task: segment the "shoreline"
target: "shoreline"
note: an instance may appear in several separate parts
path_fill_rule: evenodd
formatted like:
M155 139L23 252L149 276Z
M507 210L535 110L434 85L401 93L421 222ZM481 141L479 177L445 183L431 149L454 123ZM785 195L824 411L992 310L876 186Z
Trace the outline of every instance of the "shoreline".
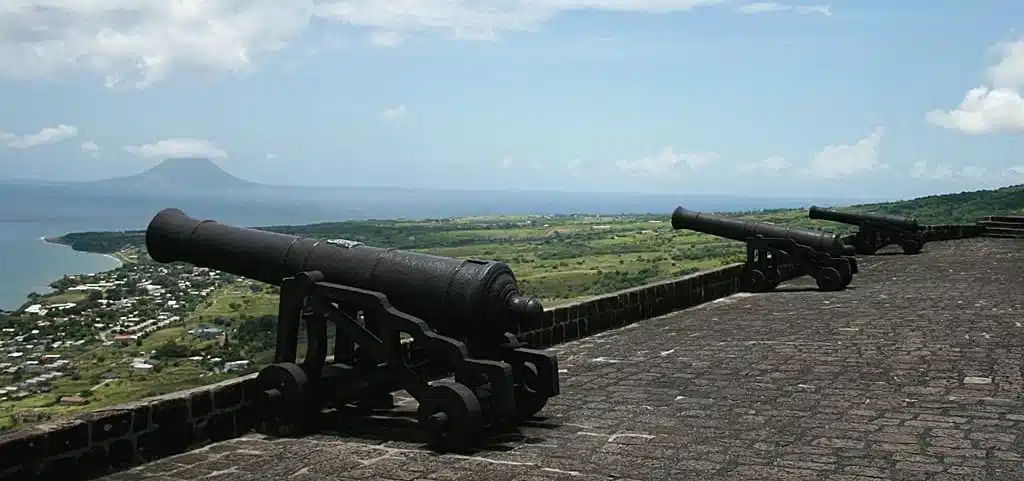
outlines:
M73 251L82 254L104 256L116 262L117 266L113 268L105 270L89 273L80 273L83 274L96 274L113 270L122 267L127 263L114 254L104 253L100 253L84 251ZM53 245L71 248L72 246L64 242L59 241L60 237L50 236L43 236L38 238L45 243Z
M98 274L115 270L124 266L126 262L112 254L78 251L72 249L75 253L85 255L96 255L105 257L114 261L116 266L104 269L100 269L93 272L82 272L66 273L63 275L91 275ZM37 239L47 244L72 248L69 244L58 241L59 237L53 236L42 236ZM0 307L0 311L7 313L12 313L20 311L29 301L27 291L20 304L10 309ZM37 291L42 297L48 296L55 291L47 284L45 287L46 293ZM50 281L52 282L60 279L58 278Z

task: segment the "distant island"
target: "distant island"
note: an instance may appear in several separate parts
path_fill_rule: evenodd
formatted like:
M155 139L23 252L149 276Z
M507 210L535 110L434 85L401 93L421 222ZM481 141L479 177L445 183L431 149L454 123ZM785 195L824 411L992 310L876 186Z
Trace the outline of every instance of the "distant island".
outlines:
M315 218L322 218L330 212L332 218L424 218L456 215L547 214L594 212L603 214L659 212L669 210L681 202L697 210L738 211L769 207L792 208L814 204L843 205L862 203L866 199L846 198L771 198L726 194L669 194L581 192L530 190L471 190L371 186L294 186L257 183L232 175L212 160L204 158L169 158L142 172L103 180L59 183L40 180L0 181L0 201L3 201L3 189L17 189L29 197L34 193L79 198L86 202L96 198L130 198L148 202L159 201L165 206L202 198L209 203L245 205L252 209L272 210L291 209L316 210Z

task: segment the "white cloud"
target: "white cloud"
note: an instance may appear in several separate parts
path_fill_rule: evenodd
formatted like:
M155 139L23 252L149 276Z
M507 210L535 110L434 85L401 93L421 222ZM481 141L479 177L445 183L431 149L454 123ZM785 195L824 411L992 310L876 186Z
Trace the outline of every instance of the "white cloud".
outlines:
M387 121L395 121L403 118L407 116L407 110L404 104L396 107L383 110L380 114L380 119Z
M8 147L22 149L57 143L74 137L78 135L78 127L62 124L52 127L46 127L33 134L19 135L9 132L0 131L0 140L4 141Z
M401 45L405 39L403 35L394 31L381 30L373 32L370 36L370 41L374 44L379 46L392 48Z
M755 14L779 12L791 12L801 14L811 14L815 13L827 16L832 16L830 5L818 5L796 6L782 4L775 2L755 2L740 6L737 10L742 13L747 14Z
M931 165L924 159L913 164L910 169L909 173L912 178L921 179L939 180L951 178L954 174L954 170L945 164Z
M926 120L938 126L974 135L986 134L1001 131L1024 131L1024 98L1021 91L1024 86L1024 39L1013 42L1002 42L991 48L992 52L999 55L1000 60L985 71L987 84L970 89L958 107L947 111L937 109L927 112L925 116Z
M696 153L677 153L672 146L666 146L655 156L632 160L620 160L615 163L617 167L634 175L663 175L676 173L680 167L684 165L694 170L704 167L717 160L720 156L714 152Z
M85 153L91 157L96 158L100 156L100 148L98 144L92 141L87 141L82 143L80 147L81 151Z
M876 127L868 136L852 144L829 145L813 157L802 173L825 179L833 179L875 170L886 170L889 165L879 162L879 147L885 131L882 127Z
M958 172L958 176L966 178L978 179L984 177L988 172L986 168L975 166L964 166Z
M314 21L324 21L331 25L371 30L370 40L390 45L410 34L433 33L463 39L492 40L509 31L532 31L565 11L591 10L669 13L723 3L723 0L398 0L209 0L203 1L109 0L6 0L0 8L0 75L18 78L52 77L68 71L85 71L101 75L108 87L147 87L166 78L172 71L192 69L216 72L250 72L261 55L281 50L305 35Z
M981 188L987 188L1005 185L1008 177L1014 177L1014 167L1001 171L991 171L981 166L968 165L956 168L947 164L931 164L924 159L913 164L909 170L910 176L916 179L930 181L957 181L960 186L973 186Z
M126 85L145 87L163 79L173 70L180 68L194 68L217 71L244 71L251 68L255 55L280 48L308 26L313 6L313 1L240 0L180 1L130 0L6 0L0 11L0 74L15 77L52 76L71 69L95 72L103 76L108 87Z
M273 160L277 158L277 155L273 153L269 152L268 151L265 155L266 159L271 160Z
M757 162L749 162L740 165L737 170L743 173L775 173L791 167L792 166L791 162L780 156L772 156Z
M212 159L219 159L227 157L227 152L218 147L214 143L207 140L191 138L170 138L153 143L135 146L125 146L124 150L139 157L152 160L161 160L170 158L191 157L200 157Z
M511 168L514 164L514 160L511 156L507 156L503 158L502 158L498 165L498 168L503 169L507 169Z

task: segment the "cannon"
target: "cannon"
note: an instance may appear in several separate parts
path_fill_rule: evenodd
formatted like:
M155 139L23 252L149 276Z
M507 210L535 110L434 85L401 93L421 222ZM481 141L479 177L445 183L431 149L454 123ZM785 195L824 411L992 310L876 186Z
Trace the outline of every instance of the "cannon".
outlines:
M559 394L558 358L551 352L526 346L515 335L520 324L535 321L544 311L539 301L520 292L513 272L504 262L465 260L402 250L378 248L343 239L316 239L241 227L192 218L177 209L164 209L151 220L144 237L148 253L158 263L182 262L214 269L280 287L274 363L262 369L257 376L264 421L278 432L300 433L310 429L324 408L351 406L374 409L393 408L393 392L404 390L418 401L417 420L430 446L446 451L469 448L489 426L521 422L541 411L549 398ZM307 351L303 361L297 361L300 326L306 327ZM333 359L328 360L328 325L334 326Z
M832 233L805 230L762 222L746 221L690 211L680 206L673 211L671 221L674 229L687 229L746 243L747 253L744 277L744 288L754 292L770 291L786 280L805 275L813 276L822 291L838 291L846 288L859 270L852 247L845 244L840 237Z
M809 218L825 220L858 226L858 231L851 237L856 253L864 255L872 255L882 248L889 245L900 245L906 255L912 255L920 253L927 240L924 231L915 218L871 213L855 213L841 212L812 205L809 210Z

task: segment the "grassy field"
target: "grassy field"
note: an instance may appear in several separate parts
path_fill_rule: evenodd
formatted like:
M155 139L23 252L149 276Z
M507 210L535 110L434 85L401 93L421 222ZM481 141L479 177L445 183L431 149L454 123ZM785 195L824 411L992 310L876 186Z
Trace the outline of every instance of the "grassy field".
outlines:
M42 304L47 305L82 302L88 298L88 293L83 291L65 291L67 292L55 293L39 299Z

